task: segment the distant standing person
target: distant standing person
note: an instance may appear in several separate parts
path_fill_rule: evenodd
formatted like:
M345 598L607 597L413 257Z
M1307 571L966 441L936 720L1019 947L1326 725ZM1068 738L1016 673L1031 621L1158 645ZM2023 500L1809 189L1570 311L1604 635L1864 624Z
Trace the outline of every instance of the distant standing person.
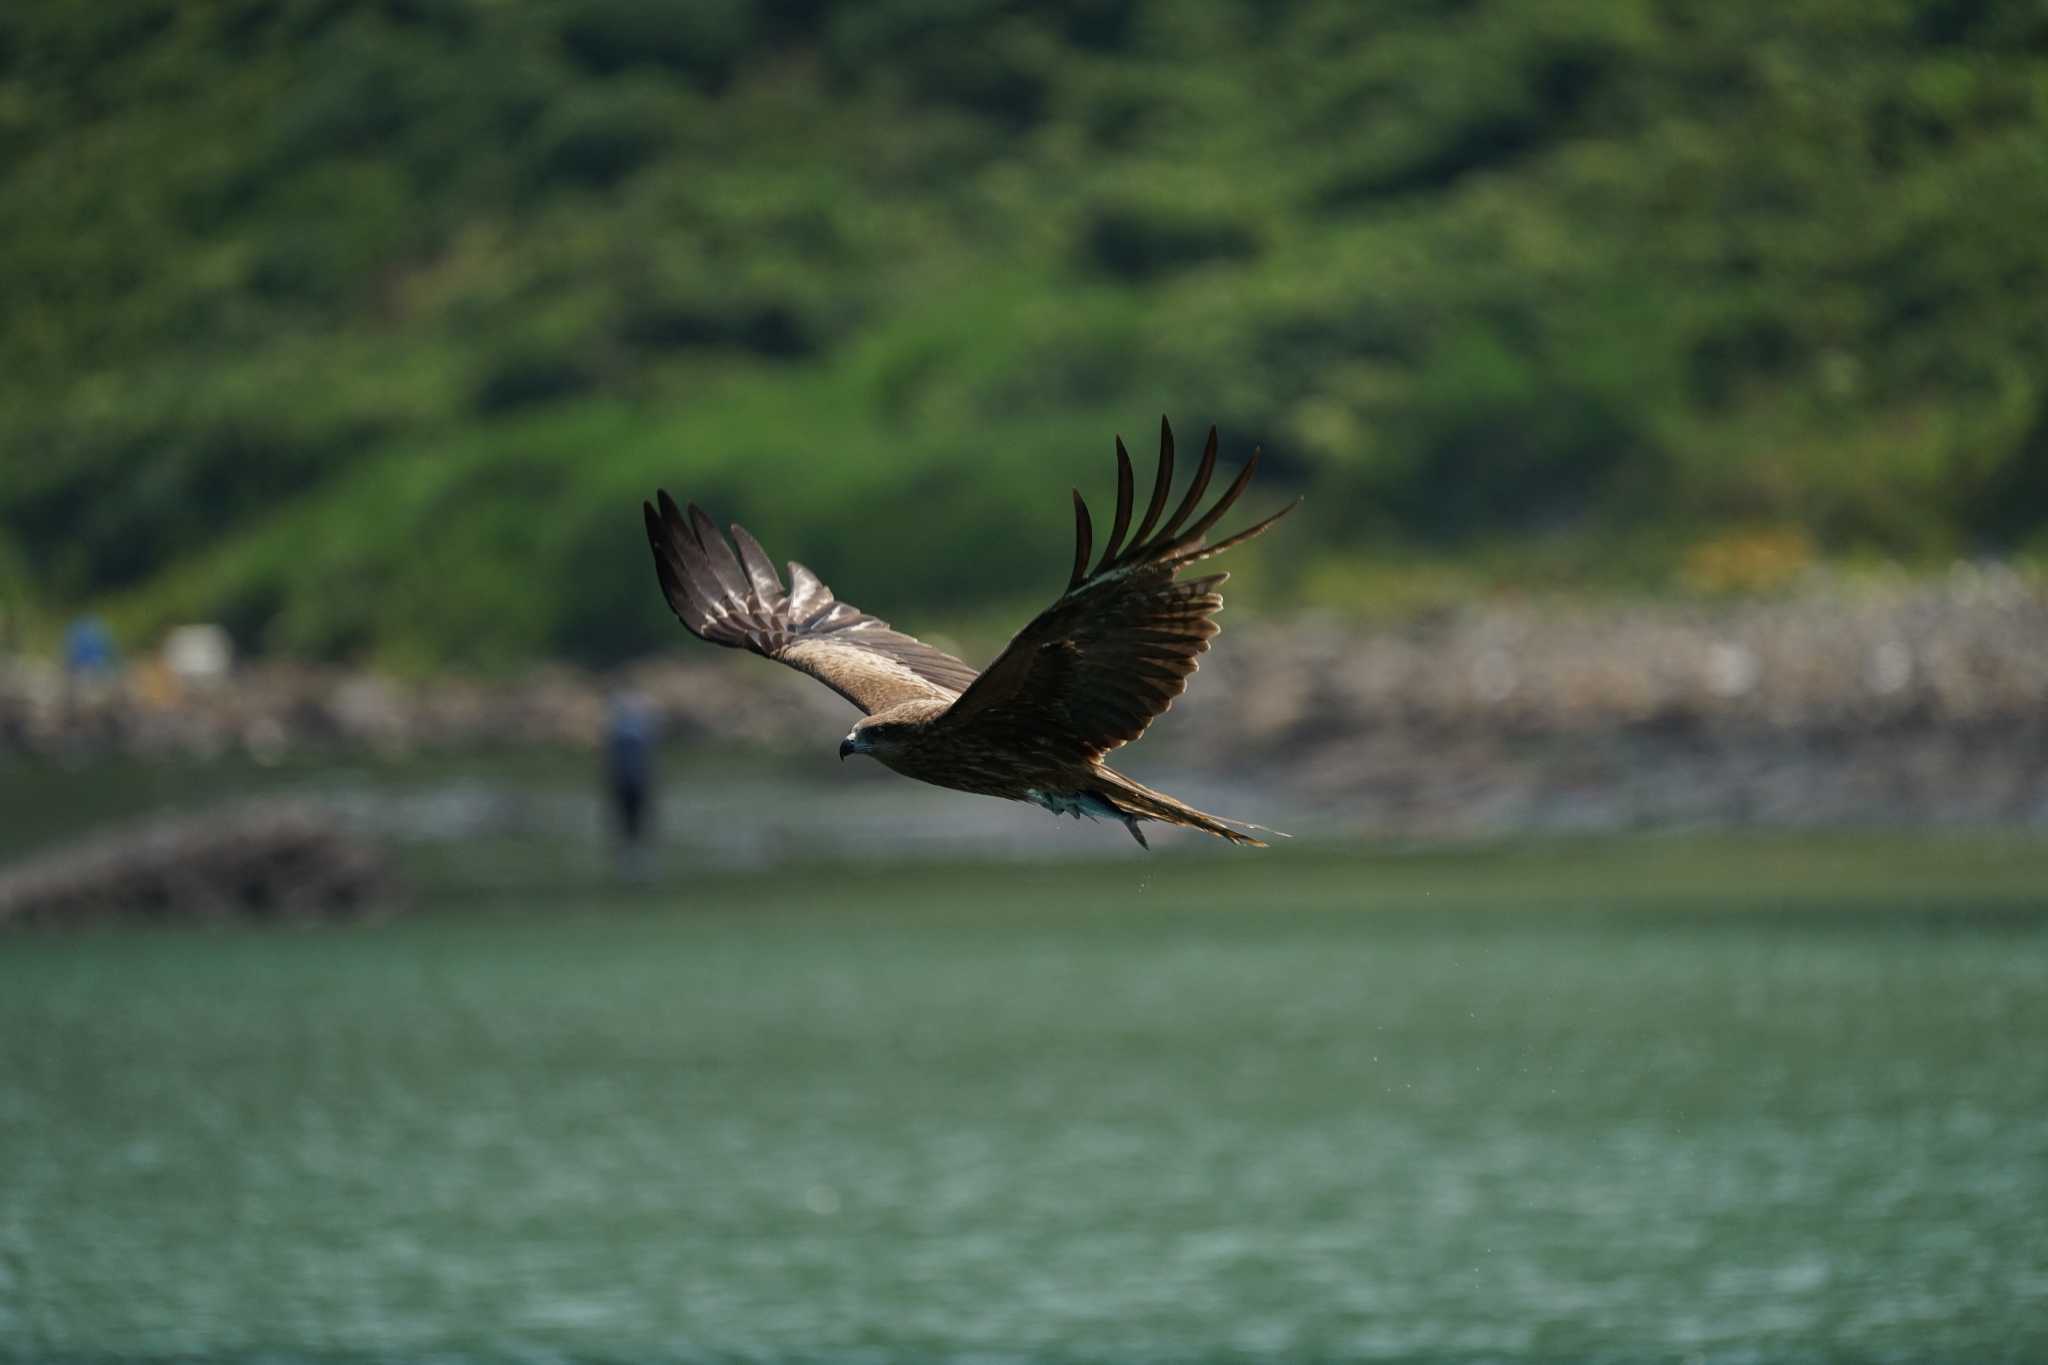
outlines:
M623 871L635 875L644 872L649 822L652 818L656 724L651 705L638 694L627 692L612 697L605 744L605 771Z

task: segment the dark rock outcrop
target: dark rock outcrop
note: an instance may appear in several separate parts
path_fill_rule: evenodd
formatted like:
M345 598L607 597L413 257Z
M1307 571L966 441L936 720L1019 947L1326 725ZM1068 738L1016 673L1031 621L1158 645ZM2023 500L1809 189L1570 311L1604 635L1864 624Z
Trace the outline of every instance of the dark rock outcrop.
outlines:
M343 830L333 818L314 803L274 802L236 805L122 828L47 852L0 872L0 925L63 924L113 917L165 920L250 919L318 920L384 912L399 903L399 886L385 856L375 845Z

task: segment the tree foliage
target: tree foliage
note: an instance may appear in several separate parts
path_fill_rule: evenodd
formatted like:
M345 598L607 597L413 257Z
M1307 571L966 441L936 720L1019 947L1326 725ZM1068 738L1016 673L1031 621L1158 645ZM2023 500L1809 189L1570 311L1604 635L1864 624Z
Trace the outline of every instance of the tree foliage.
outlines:
M1764 527L1798 533L1825 554L1917 560L2048 542L2041 455L2048 410L2048 22L2037 8L1972 0L1828 0L1698 7L1659 0L1321 0L1271 6L1232 0L664 0L103 0L21 0L0 10L0 537L41 616L96 603L139 632L188 614L226 618L251 649L490 665L553 650L602 661L669 641L635 529L638 498L659 481L744 520L879 612L961 612L1055 587L1066 481L1101 490L1112 429L1141 445L1162 409L1193 431L1215 419L1234 453L1263 442L1275 481L1312 495L1264 579L1348 607L1358 567L1413 558L1511 578L1675 580L1691 546Z

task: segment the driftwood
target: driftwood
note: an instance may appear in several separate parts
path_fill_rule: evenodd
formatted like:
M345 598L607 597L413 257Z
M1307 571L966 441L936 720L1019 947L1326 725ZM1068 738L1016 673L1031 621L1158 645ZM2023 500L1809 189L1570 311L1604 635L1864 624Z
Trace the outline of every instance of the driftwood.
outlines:
M310 803L269 801L226 806L194 815L155 820L103 834L34 857L0 871L0 924L61 924L114 916L157 920L312 919L351 917L389 909L397 902L398 885L384 854L374 845L341 829L331 814Z

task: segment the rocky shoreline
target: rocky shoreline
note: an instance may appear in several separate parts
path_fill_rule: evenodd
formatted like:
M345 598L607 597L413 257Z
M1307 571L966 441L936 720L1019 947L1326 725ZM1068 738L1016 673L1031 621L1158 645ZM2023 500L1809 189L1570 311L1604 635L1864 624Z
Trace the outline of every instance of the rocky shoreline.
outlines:
M1718 601L1491 602L1379 626L1316 620L1235 625L1171 715L1133 755L1132 766L1219 778L1242 773L1329 812L1341 829L1451 835L1684 824L2048 824L2048 577L2007 566L1962 565L1937 579L1815 580L1779 598ZM403 679L278 663L249 667L213 688L69 687L50 668L0 662L0 760L104 755L189 759L241 754L265 763L313 753L405 754L528 746L591 747L602 737L611 695L632 690L655 711L668 743L801 750L831 743L851 714L837 697L797 676L724 651L689 648L604 675L550 665L518 679Z

